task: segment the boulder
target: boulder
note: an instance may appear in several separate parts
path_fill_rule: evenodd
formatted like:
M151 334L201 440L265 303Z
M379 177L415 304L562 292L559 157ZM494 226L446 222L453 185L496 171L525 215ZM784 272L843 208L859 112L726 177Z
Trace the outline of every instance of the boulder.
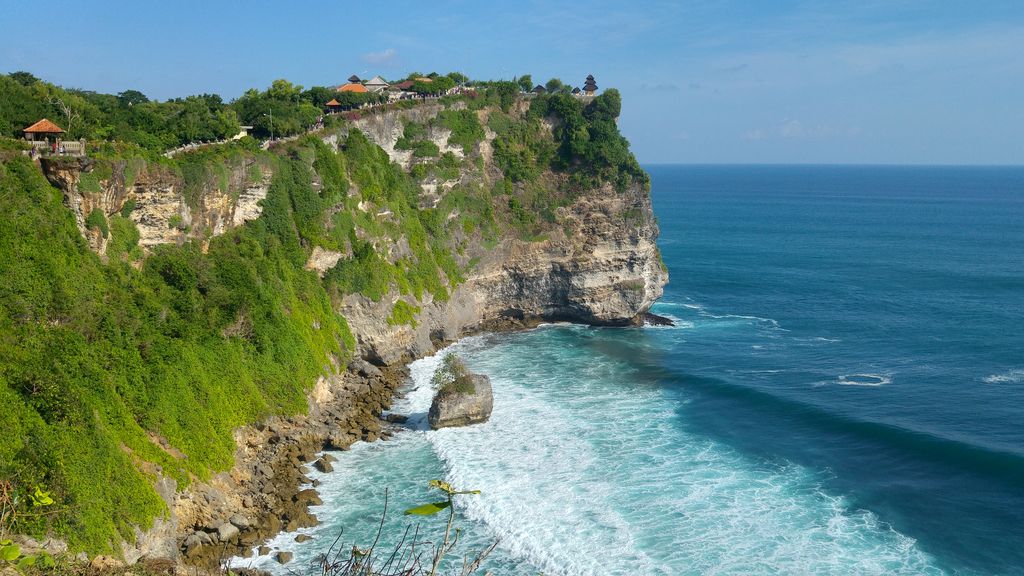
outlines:
M217 528L218 539L222 542L227 542L239 535L239 528L229 522L226 522Z
M230 524L231 524L242 530L250 528L252 524L250 520L246 516L239 514L233 514L229 519Z
M275 558L278 563L284 564L292 560L294 556L292 552L285 551L281 551L276 554Z
M442 428L465 426L485 422L489 419L493 406L492 388L488 376L473 374L469 376L473 384L473 391L469 393L458 391L440 391L435 394L428 415L428 422L431 428L435 430Z
M305 534L299 534L293 539L297 543L302 543L314 539L310 536Z
M329 461L323 458L321 458L314 463L314 467L321 472L326 473L333 472L333 467Z

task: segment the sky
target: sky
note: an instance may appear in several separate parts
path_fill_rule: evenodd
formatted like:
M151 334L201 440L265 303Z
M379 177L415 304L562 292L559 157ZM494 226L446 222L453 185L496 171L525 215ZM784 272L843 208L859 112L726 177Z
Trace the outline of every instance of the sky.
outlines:
M1024 164L1024 0L709 0L589 2L374 1L131 1L0 0L0 73L24 70L62 86L114 93L135 88L156 99L214 92L230 100L250 88L265 88L279 77L305 86L341 84L349 75L403 77L410 71L459 71L478 79L509 79L529 72L538 83L555 76L578 87L592 73L600 88L618 88L624 97L620 127L641 163Z

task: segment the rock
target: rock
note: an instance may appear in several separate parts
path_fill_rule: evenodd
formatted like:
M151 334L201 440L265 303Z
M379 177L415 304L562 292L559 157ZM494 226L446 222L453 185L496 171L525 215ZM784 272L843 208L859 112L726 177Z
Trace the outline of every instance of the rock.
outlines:
M239 528L228 521L217 528L218 539L222 542L226 542L230 541L240 533Z
M285 551L281 551L276 554L275 558L278 563L284 564L292 560L294 556L292 552Z
M314 467L321 472L326 473L333 472L333 467L330 462L322 458L314 462Z
M469 394L459 392L437 393L432 402L428 415L428 422L431 428L435 430L442 428L465 426L485 422L489 419L493 406L492 388L488 376L473 374L469 376L473 383L473 392Z
M385 420L390 423L399 424L403 424L407 422L408 416L400 414L390 413L385 416Z
M645 324L653 326L675 326L674 321L666 317L649 312L644 313L644 320Z
M270 548L264 545L261 545L257 550L258 555L263 556L267 555L271 552Z
M99 572L105 572L124 567L124 563L119 559L109 556L101 555L95 557L90 563L91 568Z
M323 460L330 463L337 462L337 458L329 454L325 453L321 458Z
M197 548L202 545L202 539L198 533L193 532L193 533L188 535L184 540L182 546L186 555L191 555L193 551Z
M233 514L229 519L230 524L234 525L241 530L247 529L251 527L252 523L246 516L239 514Z
M302 543L314 539L310 536L305 534L299 534L293 539L297 543Z
M360 375L367 378L373 378L380 377L382 373L381 373L380 369L363 359L357 359L352 361L350 365L351 369Z
M293 501L301 505L318 505L322 504L322 501L315 489L306 489L300 491L293 496Z

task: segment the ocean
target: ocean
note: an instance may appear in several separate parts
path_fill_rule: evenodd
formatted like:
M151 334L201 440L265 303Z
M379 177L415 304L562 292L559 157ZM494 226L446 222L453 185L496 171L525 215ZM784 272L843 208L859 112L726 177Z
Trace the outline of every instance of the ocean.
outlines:
M496 404L489 423L428 433L424 420L431 396L429 382L440 356L415 361L409 390L393 411L411 415L411 431L339 454L334 473L320 475L319 527L301 530L314 538L299 545L292 534L280 534L270 546L295 552L296 559L284 567L266 557L233 561L281 573L299 570L338 539L335 549L372 543L388 494L384 535L377 549L389 547L412 525L432 539L444 529L442 516L414 521L400 513L407 507L441 499L425 485L434 477L482 494L457 497L458 559L499 540L486 565L494 574L1024 574L1024 168L647 165L670 283L653 312L675 319L675 327L597 328L559 324L520 333L470 337L452 346L473 370L491 376Z

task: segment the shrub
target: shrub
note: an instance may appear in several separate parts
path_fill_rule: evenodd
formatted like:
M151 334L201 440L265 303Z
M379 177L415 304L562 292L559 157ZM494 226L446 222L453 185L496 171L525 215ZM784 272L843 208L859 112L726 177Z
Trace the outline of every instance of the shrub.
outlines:
M431 384L436 389L439 396L445 396L457 394L475 394L475 386L472 379L472 375L461 359L456 355L450 352L443 357L441 365L432 376Z
M97 230L101 231L103 238L107 238L109 234L108 222L104 213L101 209L95 207L88 215L85 220L85 224L88 229Z

